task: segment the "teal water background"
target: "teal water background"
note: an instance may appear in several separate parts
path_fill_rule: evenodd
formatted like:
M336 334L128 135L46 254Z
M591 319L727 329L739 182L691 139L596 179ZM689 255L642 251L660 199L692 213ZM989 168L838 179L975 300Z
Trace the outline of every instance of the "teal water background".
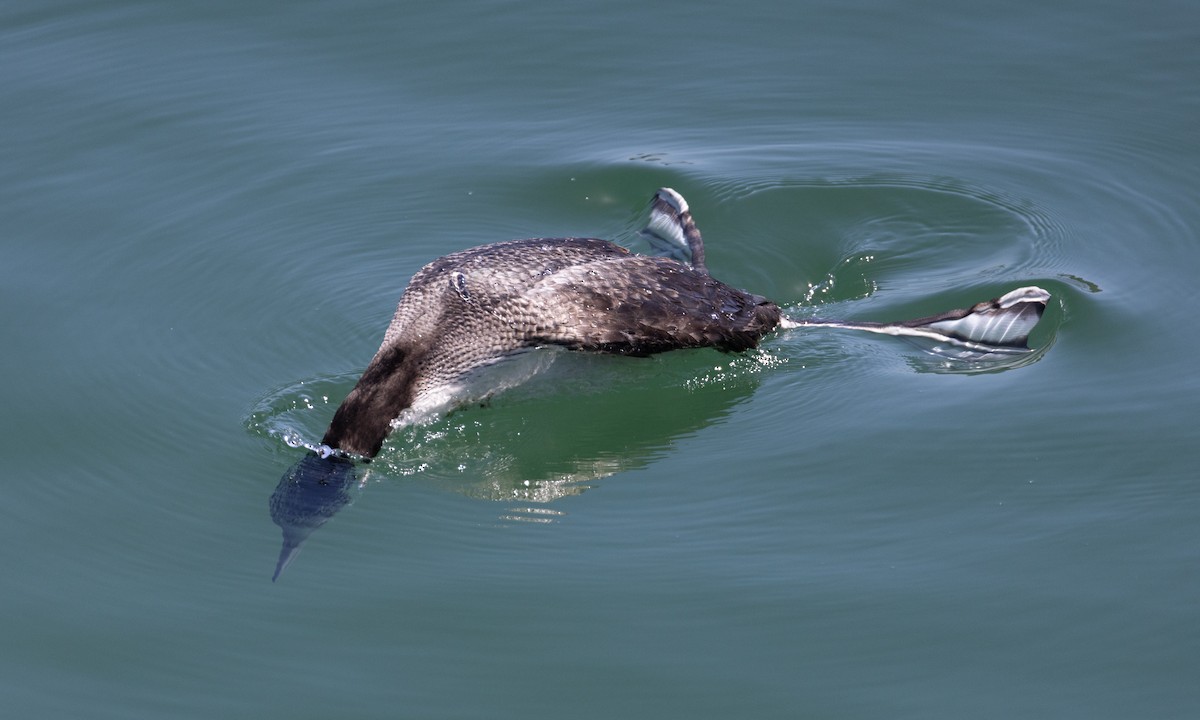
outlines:
M1200 193L1200 7L1193 2L506 2L9 2L0 7L0 283L6 482L0 514L0 695L9 718L615 718L1196 718L1200 711L1200 496L1196 450ZM1002 372L953 372L902 341L817 330L783 333L743 357L691 351L642 360L581 358L494 402L394 436L349 507L313 535L281 579L270 581L281 537L266 508L279 477L300 456L287 439L314 441L376 348L407 278L431 258L480 243L530 236L582 235L629 239L658 186L684 193L705 236L712 273L806 315L884 320L925 315L1035 283L1054 293L1029 364Z

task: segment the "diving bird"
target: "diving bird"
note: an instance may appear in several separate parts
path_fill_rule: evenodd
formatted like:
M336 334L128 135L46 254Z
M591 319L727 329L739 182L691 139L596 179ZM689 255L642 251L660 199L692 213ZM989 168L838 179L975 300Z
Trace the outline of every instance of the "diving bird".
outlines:
M428 263L409 281L377 353L335 414L321 444L331 453L369 458L377 454L395 422L472 399L471 383L483 370L539 348L557 346L571 351L643 356L679 349L708 347L735 353L755 347L765 335L781 327L824 326L924 338L979 351L1028 352L1027 336L1040 318L1050 294L1038 287L1024 287L973 307L910 321L883 323L789 319L773 301L718 281L707 269L702 238L683 196L669 188L661 188L652 199L650 219L643 233L664 255L640 255L606 240L590 238L539 238L496 243L454 253Z
M391 429L506 389L530 376L541 366L528 360L550 349L642 357L671 350L709 347L730 353L751 349L773 330L803 327L834 327L930 340L972 357L1028 353L1028 336L1042 315L1050 294L1038 287L1024 287L971 307L909 321L882 323L787 318L773 301L716 280L707 269L702 238L683 196L664 187L652 197L649 220L643 234L658 255L641 255L606 240L590 238L539 238L496 243L452 253L423 266L409 282L376 354L334 415L321 441L283 476L270 501L271 516L285 534L274 577L294 558L305 538L348 503L358 464L377 456Z

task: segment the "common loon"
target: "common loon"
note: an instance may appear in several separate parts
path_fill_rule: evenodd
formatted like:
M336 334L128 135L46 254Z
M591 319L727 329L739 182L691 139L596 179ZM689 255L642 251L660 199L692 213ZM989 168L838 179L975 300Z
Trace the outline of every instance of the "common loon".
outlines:
M644 356L675 349L711 347L736 353L754 347L765 335L779 328L826 326L933 340L937 354L978 358L1029 352L1027 336L1040 319L1050 295L1039 287L1024 287L973 307L910 321L887 323L788 319L774 302L716 281L707 271L702 240L682 195L663 187L653 197L645 237L661 256L638 255L603 239L549 238L511 241L469 249L440 258L422 268L409 282L377 353L337 411L320 445L313 447L284 474L270 500L271 517L284 531L273 580L293 561L305 539L349 502L359 463L377 455L393 424L401 424L487 393L500 390L529 376L529 369L506 378L494 371L545 354L534 350L556 346L571 351Z
M1050 294L1038 287L1020 288L992 301L930 317L895 323L861 323L788 319L775 302L713 279L706 268L703 242L684 197L668 187L654 195L645 235L665 256L640 255L606 240L590 238L539 238L496 243L454 253L433 261L416 273L405 290L380 347L359 380L336 411L318 452L368 459L377 454L395 422L413 409L445 402L447 391L482 369L539 347L557 346L568 350L642 357L675 349L711 347L732 353L754 348L765 335L781 327L828 326L926 338L969 349L993 352L1028 352L1027 336L1041 316Z

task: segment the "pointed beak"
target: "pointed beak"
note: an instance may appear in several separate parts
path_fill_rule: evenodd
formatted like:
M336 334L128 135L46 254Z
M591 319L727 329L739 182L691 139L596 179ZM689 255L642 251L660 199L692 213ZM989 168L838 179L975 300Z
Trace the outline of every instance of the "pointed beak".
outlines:
M316 528L312 527L293 526L283 528L283 542L279 556L272 579L274 583L282 573L300 552L302 544Z

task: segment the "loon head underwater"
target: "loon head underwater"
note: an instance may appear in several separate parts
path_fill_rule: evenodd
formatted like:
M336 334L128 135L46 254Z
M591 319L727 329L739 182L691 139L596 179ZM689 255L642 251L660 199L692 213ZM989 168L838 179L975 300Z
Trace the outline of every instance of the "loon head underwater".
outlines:
M684 197L667 187L653 195L648 223L642 233L657 254L636 254L608 240L589 238L538 238L495 243L452 253L427 264L409 281L377 352L335 413L320 443L307 446L307 454L284 474L270 501L272 519L283 529L284 541L273 579L292 561L305 538L349 502L356 467L378 455L389 432L492 395L527 379L537 370L495 373L502 366L520 366L523 357L554 348L575 352L644 357L677 349L710 348L735 354L753 348L772 331L809 327L827 327L907 337L933 344L927 351L946 357L976 360L1029 354L1028 336L1040 319L1051 295L1037 286L1019 287L993 300L923 318L894 322L855 322L788 318L773 301L714 279L706 266L703 241Z

